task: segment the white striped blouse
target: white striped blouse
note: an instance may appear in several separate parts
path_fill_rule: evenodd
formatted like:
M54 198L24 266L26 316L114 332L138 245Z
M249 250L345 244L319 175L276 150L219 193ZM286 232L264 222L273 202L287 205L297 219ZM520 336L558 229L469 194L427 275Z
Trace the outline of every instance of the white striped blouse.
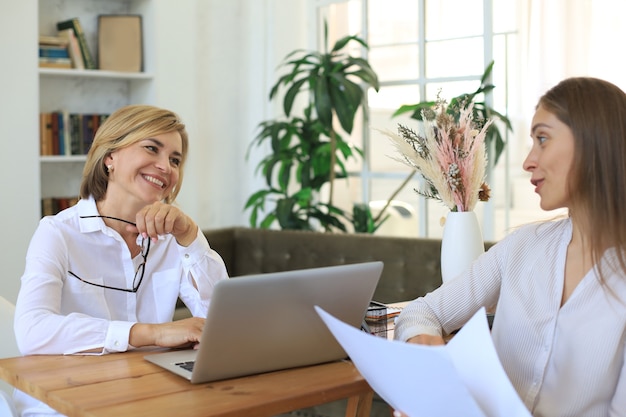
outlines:
M561 308L566 252L573 232L570 219L546 223L527 225L513 232L475 261L467 272L424 297L411 302L399 316L394 333L397 340L405 340L418 334L446 334L461 327L480 307L498 304L492 330L492 336L503 367L522 400L535 417L607 417L626 416L626 278L621 272L611 273L608 265L615 252L607 251L602 261L607 286L602 285L593 269L588 272Z

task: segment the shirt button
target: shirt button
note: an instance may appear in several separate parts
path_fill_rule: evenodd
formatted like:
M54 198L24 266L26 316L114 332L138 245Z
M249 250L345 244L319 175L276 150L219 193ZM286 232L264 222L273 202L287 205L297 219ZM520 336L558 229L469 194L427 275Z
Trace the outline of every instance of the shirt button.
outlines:
M186 259L188 259L190 255L188 254L186 254L184 255Z

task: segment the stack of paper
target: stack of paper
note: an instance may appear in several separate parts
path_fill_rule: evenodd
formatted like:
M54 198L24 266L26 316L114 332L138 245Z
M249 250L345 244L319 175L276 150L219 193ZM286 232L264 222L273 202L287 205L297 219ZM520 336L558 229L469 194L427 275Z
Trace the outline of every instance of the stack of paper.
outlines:
M340 321L316 306L316 310L370 386L392 407L412 417L424 416L433 417L453 416L474 417L531 417L506 375L500 363L491 338L484 309L480 310L455 336L446 346L425 346L388 340L368 334Z

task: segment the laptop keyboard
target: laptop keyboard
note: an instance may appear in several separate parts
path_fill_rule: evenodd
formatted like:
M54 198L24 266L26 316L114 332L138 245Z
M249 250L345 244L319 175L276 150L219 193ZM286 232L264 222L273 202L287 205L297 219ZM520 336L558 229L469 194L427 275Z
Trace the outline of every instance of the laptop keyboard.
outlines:
M193 370L194 365L195 361L188 361L184 362L176 363L176 365L190 372Z

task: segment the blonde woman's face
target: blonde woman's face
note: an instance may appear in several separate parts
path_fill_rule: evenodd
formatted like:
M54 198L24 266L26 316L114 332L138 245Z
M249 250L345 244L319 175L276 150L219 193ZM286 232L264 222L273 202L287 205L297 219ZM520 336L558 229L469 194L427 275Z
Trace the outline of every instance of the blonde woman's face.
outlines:
M565 207L570 208L570 196L568 190L568 177L574 158L574 137L570 128L562 122L552 113L539 106L534 115L531 127L531 136L533 140L533 145L522 167L531 174L531 182L535 188L535 192L541 197L540 207L545 210L552 210Z
M127 147L117 150L107 157L105 163L112 166L112 170L109 174L109 183L106 197L110 197L113 193L120 193L126 198L138 199L145 204L164 200L172 191L178 183L182 158L182 140L180 134L175 131L143 139Z

